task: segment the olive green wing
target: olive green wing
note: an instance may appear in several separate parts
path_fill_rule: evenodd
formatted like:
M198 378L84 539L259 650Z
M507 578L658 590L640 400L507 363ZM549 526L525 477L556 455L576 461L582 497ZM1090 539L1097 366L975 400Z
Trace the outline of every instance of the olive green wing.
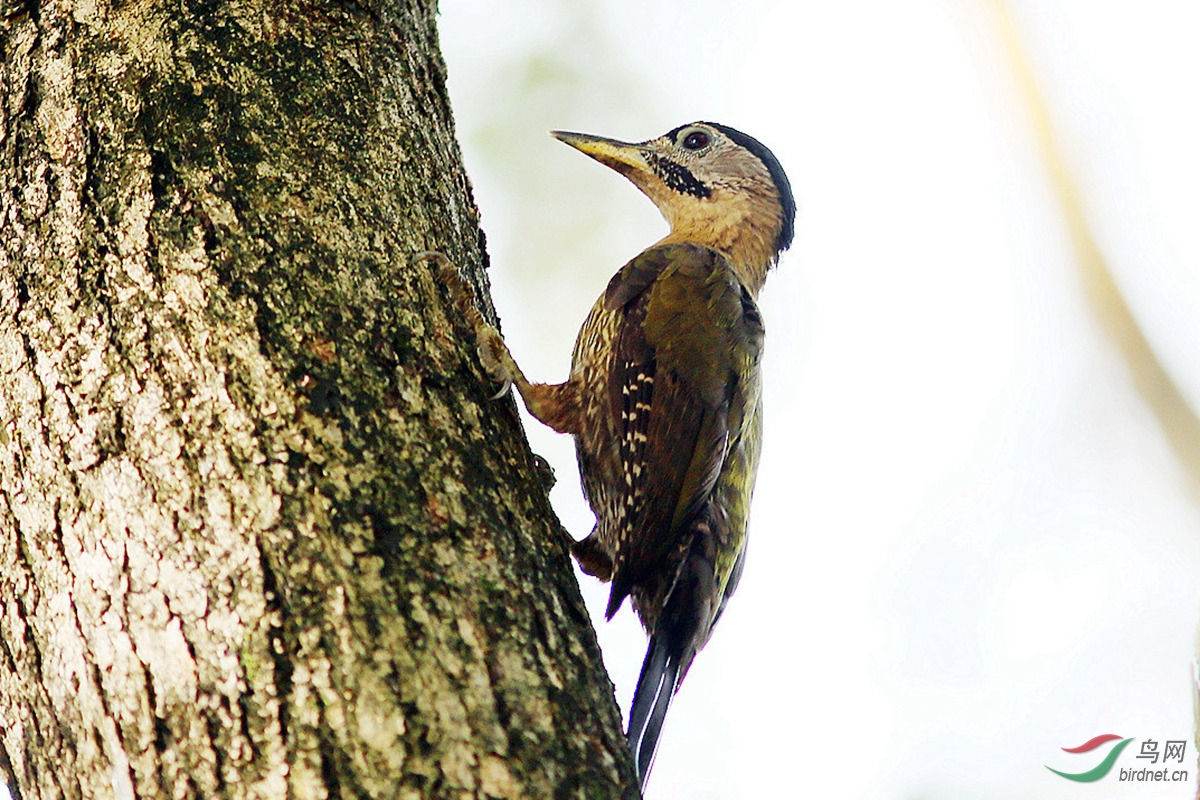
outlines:
M699 245L677 244L653 247L632 261L611 281L606 294L606 307L622 314L609 387L609 403L618 436L618 451L623 478L622 503L615 510L616 560L607 615L611 617L631 590L649 576L672 575L671 558L682 558L682 527L711 496L732 441L740 437L747 413L746 381L755 381L764 332L756 309L722 255Z

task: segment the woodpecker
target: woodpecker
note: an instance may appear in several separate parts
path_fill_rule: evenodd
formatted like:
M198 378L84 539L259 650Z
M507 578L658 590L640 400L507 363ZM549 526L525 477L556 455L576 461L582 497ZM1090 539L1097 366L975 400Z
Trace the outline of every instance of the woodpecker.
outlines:
M765 332L756 301L767 274L793 239L795 204L786 174L776 157L756 139L724 125L697 121L640 144L557 130L552 135L625 176L654 202L670 226L670 233L619 269L592 308L576 339L569 380L560 384L529 383L495 330L475 314L480 356L493 377L517 388L531 414L557 431L574 435L584 491L597 520L591 534L571 548L583 571L612 584L605 617L611 619L628 596L650 639L628 720L628 740L644 791L667 710L698 651L704 646L739 580L745 557L748 516L762 438L761 357Z

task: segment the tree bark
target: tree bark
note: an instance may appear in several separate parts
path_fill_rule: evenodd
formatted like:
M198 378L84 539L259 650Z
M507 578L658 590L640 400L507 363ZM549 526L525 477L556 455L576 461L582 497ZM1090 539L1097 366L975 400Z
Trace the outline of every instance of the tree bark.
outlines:
M0 0L0 771L16 798L609 798L636 794L617 709L537 464L525 444L512 401L493 402L464 323L421 250L442 250L485 287L483 239L455 140L431 0L312 4L288 0Z

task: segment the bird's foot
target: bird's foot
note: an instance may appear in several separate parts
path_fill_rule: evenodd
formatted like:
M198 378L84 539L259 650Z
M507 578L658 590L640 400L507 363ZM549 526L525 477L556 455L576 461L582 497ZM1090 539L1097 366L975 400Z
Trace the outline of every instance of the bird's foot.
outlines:
M515 363L499 331L485 322L476 328L476 343L481 365L490 377L501 384L501 388L491 399L499 399L508 394L519 373Z
M455 306L471 325L474 331L477 350L481 364L488 377L500 384L501 388L491 399L499 399L508 394L514 383L521 384L524 379L499 331L485 319L474 302L473 288L462 276L453 262L440 252L427 251L417 254L416 261L432 261L436 263L439 277L448 290Z
M600 543L597 530L593 529L592 533L584 539L579 541L572 541L570 548L582 571L604 582L611 581L614 566L611 553L604 547Z

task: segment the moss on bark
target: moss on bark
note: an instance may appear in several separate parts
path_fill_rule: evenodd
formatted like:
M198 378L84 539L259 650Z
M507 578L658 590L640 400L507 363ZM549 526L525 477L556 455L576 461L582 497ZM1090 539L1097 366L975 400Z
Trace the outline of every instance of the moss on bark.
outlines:
M615 703L561 538L510 401L492 403L463 325L419 251L437 248L468 270L484 296L485 252L447 101L431 3L144 2L4 0L0 24L0 769L19 798L194 797L604 798L621 796L631 776Z

